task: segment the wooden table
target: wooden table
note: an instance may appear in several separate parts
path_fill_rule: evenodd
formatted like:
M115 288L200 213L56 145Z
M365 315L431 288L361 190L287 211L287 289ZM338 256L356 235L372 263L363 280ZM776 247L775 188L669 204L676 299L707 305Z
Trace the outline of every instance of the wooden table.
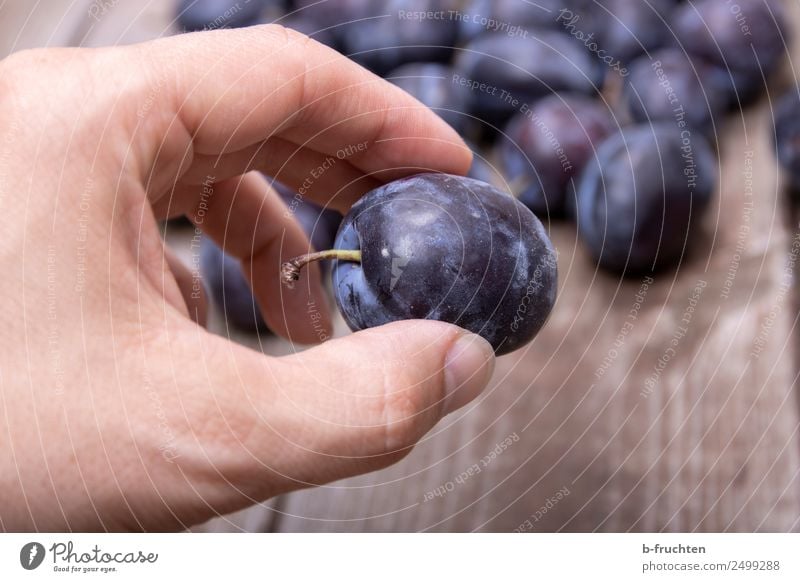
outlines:
M314 531L614 531L797 531L800 527L800 501L796 329L798 310L795 282L800 265L800 226L782 191L770 141L770 101L766 98L740 116L731 116L720 129L720 188L705 226L705 236L677 272L660 274L653 280L620 280L597 271L576 241L572 225L551 224L553 240L560 253L561 292L550 322L527 350L500 359L492 385L478 401L441 422L404 461L384 471L285 496L205 525L197 530ZM0 5L0 54L35 46L96 46L136 42L171 33L171 2L132 3L115 0L38 1L8 0ZM285 354L292 348L277 339L265 342L266 353ZM169 242L185 252L187 233L170 229ZM800 52L796 45L783 77L787 80ZM794 22L800 23L800 3L789 3ZM224 330L216 313L211 327ZM348 333L340 320L337 332Z

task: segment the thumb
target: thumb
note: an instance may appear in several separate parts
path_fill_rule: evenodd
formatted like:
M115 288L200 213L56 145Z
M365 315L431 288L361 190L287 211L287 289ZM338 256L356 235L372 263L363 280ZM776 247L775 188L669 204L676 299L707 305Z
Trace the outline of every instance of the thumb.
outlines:
M488 342L455 326L440 322L413 320L394 323L331 340L307 351L282 358L270 358L209 334L206 341L219 342L204 347L208 362L205 384L214 394L203 414L200 434L194 433L202 447L203 467L182 467L182 473L196 475L204 482L216 482L213 495L203 501L216 511L231 511L277 494L383 468L401 459L443 416L471 402L486 387L494 369L494 354ZM181 455L177 462L189 462L195 455Z
M280 386L296 398L305 420L318 427L316 450L330 455L359 459L363 468L363 458L375 458L376 468L387 463L378 457L407 453L418 440L444 416L469 403L481 393L490 379L494 366L494 352L486 340L455 326L439 322L412 319L362 331L324 344L291 357L293 378L280 379Z

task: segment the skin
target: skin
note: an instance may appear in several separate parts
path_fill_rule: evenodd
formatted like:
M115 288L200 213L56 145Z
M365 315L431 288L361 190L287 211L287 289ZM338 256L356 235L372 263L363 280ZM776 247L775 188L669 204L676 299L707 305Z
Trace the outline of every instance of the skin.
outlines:
M0 527L4 530L177 530L287 491L381 468L400 459L445 414L473 400L488 382L494 361L488 343L452 325L430 321L401 322L336 339L289 357L271 358L209 333L192 320L203 320L203 301L191 298L191 273L164 249L156 220L187 213L205 233L242 262L267 323L276 333L304 344L331 333L329 312L316 268L306 269L292 294L281 291L279 263L308 249L308 241L283 202L254 170L265 172L297 189L326 158L355 143L367 145L334 164L305 190L307 198L343 212L367 190L420 166L462 174L470 167L470 152L446 123L403 92L307 37L275 25L189 34L140 45L102 49L51 49L20 53L0 62L0 139L5 144L0 159L3 331L0 341ZM203 199L203 185L213 175L213 194Z
M245 331L256 333L270 333L255 303L251 288L238 260L225 254L214 242L204 237L200 244L200 267L205 286L210 293L210 299L225 315L226 323ZM307 200L298 201L298 194L279 182L273 181L271 185L290 208L294 207L294 216L309 238L313 249L326 249L332 247L342 216L337 212L322 208ZM323 262L319 266L323 276L327 271L327 263Z

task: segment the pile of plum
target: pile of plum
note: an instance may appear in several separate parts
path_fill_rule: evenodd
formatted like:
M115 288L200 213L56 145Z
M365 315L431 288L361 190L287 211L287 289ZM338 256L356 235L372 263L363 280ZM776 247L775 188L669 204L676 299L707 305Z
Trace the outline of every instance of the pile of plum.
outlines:
M248 0L182 0L177 7L177 23L186 30L241 26L274 21L312 36L409 92L440 115L465 138L477 155L469 175L513 196L542 221L567 220L576 223L579 237L601 267L624 276L673 267L686 258L717 183L717 138L724 116L747 106L761 94L785 54L790 35L782 0L421 0ZM786 98L784 135L776 131L779 159L800 179L800 93L796 90ZM309 222L328 231L311 235L332 240L338 221L329 219ZM248 323L257 324L251 298L244 302ZM222 273L224 257L218 254L207 261ZM550 264L549 240L539 255L541 264ZM336 295L347 320L346 300ZM428 179L424 188L436 188L437 181Z

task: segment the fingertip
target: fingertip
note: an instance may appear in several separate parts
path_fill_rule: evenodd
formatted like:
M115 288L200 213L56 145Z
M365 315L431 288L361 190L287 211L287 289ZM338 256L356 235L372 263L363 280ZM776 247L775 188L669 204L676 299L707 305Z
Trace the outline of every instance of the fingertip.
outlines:
M407 320L396 322L361 332L369 343L390 343L394 352L405 362L412 360L418 362L423 353L427 356L438 353L438 360L441 364L429 373L442 373L443 388L441 406L442 414L446 415L464 406L479 396L487 386L494 372L496 356L493 348L487 340L460 327L446 322L427 320Z
M430 109L398 88L397 90L414 104L410 106L400 106L403 100L397 99L397 106L390 108L389 118L385 125L383 135L375 144L382 146L376 151L371 151L369 159L361 158L362 164L383 180L395 179L409 174L424 171L439 172L460 175L466 175L471 166L473 153L462 137L447 123ZM376 157L380 159L380 169L376 163Z
M453 169L447 173L459 175L466 175L469 171L471 167L474 155L471 149L455 131L450 128L453 134L458 139L455 141L451 141L454 147L454 151L450 159Z
M488 341L478 335L466 332L462 334L451 346L445 357L444 382L445 395L443 405L443 410L446 415L464 406L479 396L487 386L493 374L495 363L495 353Z

